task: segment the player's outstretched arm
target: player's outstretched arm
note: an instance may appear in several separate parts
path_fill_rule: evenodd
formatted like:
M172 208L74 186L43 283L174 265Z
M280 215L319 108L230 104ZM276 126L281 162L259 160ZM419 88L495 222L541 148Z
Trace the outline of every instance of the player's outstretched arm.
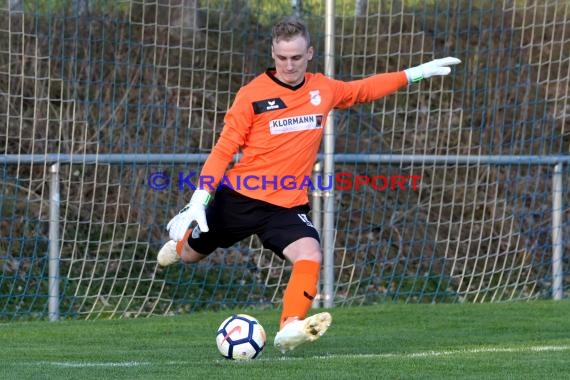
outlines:
M423 79L429 78L433 76L443 76L447 75L451 72L451 68L448 66L456 65L462 62L458 58L450 57L438 59L404 70L407 76L409 83L417 82Z
M211 197L208 191L201 189L197 189L193 194L189 203L174 217L170 220L167 226L170 238L175 241L180 241L184 236L191 224L196 221L201 232L207 232L209 229L206 218L205 210L211 198Z

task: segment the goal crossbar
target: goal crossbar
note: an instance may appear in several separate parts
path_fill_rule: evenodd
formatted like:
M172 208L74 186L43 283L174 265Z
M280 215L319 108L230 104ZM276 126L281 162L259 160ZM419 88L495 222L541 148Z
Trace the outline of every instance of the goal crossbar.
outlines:
M489 165L505 164L510 165L522 164L535 165L549 165L566 164L570 162L570 155L550 155L546 156L534 155L463 155L393 154L333 154L334 163L365 163L392 164L403 163L442 164L461 164L468 165L472 164ZM55 154L33 154L9 154L0 157L0 164L36 163L59 164L81 163L120 164L130 163L134 164L165 163L203 163L209 154L70 154ZM236 155L233 160L238 161L240 156ZM324 155L320 154L317 159L323 159Z

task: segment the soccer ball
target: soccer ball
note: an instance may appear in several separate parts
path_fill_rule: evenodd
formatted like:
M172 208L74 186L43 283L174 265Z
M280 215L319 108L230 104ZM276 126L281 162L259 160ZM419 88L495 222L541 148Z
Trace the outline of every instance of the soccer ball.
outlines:
M218 349L225 358L235 360L246 360L258 358L261 354L266 342L266 334L264 329L257 319L247 314L236 314L229 317L222 322L218 329L216 337L216 341Z

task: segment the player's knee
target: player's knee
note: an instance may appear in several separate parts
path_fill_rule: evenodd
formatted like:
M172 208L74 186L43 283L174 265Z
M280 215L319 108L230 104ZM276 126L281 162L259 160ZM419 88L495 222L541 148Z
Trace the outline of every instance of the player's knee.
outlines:
M312 261L320 263L322 262L322 252L319 244L317 240L310 238L303 238L294 242L289 245L284 249L283 253L286 258L293 263L297 261L302 260Z
M312 261L320 263L322 262L322 252L319 248L318 250L310 250L305 256L304 260Z
M308 250L299 251L294 253L289 256L291 256L290 258L292 262L300 261L304 260L305 261L311 261L319 263L323 262L322 261L322 253L320 249L306 249Z

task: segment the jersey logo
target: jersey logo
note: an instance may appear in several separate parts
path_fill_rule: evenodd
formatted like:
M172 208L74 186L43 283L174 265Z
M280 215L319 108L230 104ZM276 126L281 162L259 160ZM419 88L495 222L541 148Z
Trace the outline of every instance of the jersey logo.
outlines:
M260 114L265 112L287 108L287 107L281 98L273 98L272 99L268 99L257 101L252 103L254 114Z
M322 127L323 116L320 114L313 114L311 115L304 115L285 118L272 120L269 123L269 127L271 135L293 132L309 130L321 129Z
M310 99L310 103L315 106L316 106L320 105L321 101L321 98L319 90L315 90L313 91L309 91Z

